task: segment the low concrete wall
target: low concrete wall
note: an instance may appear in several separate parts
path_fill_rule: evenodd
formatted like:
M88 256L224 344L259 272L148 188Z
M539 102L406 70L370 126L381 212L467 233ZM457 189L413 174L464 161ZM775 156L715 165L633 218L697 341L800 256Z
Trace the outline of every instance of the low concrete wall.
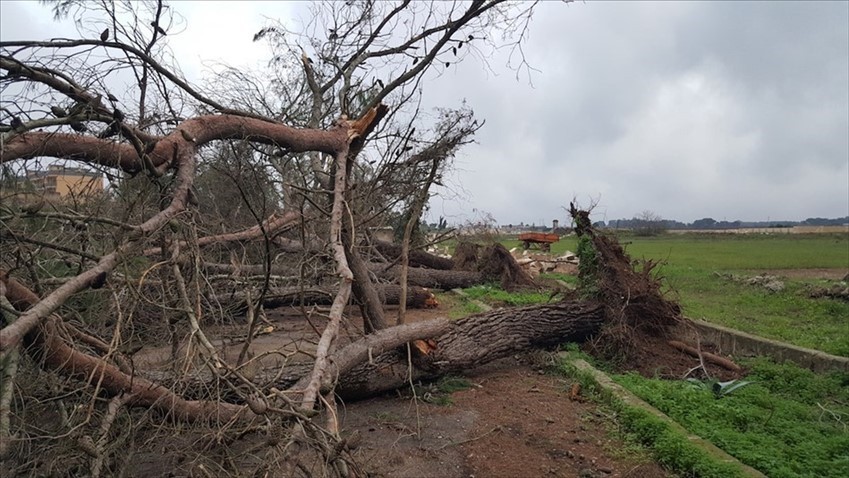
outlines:
M849 372L849 358L836 356L819 351L805 348L770 339L760 337L736 330L698 320L692 320L692 327L684 325L679 327L675 332L678 337L690 343L707 342L715 345L721 354L740 357L767 356L778 362L790 360L800 366L816 372L839 371Z

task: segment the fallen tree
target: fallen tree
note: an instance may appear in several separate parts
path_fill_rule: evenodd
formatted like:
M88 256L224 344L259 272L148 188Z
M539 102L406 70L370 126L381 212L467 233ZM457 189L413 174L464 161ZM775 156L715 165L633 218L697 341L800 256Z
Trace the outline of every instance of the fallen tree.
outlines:
M409 251L409 266L412 268L416 267L443 270L449 270L454 269L454 261L450 258L444 258L418 249L414 249ZM374 241L374 246L376 250L391 262L400 261L402 250L402 246L384 241Z
M485 276L481 273L470 271L462 271L414 268L410 267L408 271L408 282L417 286L442 290L451 290L457 288L466 288L486 282ZM401 267L397 266L392 266L387 268L386 264L373 264L369 264L369 269L377 274L379 278L390 281L397 282L401 275Z
M312 305L330 305L333 301L334 291L329 288L311 288L289 287L287 288L269 288L261 297L261 303L264 308L269 309L287 306ZM407 306L411 308L423 308L435 305L435 298L432 292L423 287L414 286L408 288L406 299ZM374 285L382 304L387 305L398 305L401 297L400 285L379 283ZM215 293L215 299L231 308L244 309L247 305L248 298L245 292L239 291ZM254 298L260 294L253 294Z
M4 304L0 334L0 434L2 467L14 474L99 475L122 469L124 449L156 445L157 440L140 439L139 428L189 420L198 426L172 429L181 444L206 442L187 463L211 460L215 473L264 476L271 469L284 476L351 476L353 466L340 439L334 393L351 399L390 390L409 382L459 372L525 349L604 336L608 323L635 325L637 316L659 311L655 288L640 288L639 275L618 282L616 274L597 276L605 294L589 299L487 313L453 322L442 320L393 326L384 313L385 302L415 303L423 294L405 284L447 289L497 281L506 289L536 286L502 247L493 244L465 258L462 265L411 250L410 238L433 185L442 180L456 151L471 141L480 124L470 109L442 110L432 124L419 125L420 81L424 74L488 46L494 29L521 37L533 7L517 10L501 0L445 4L366 2L315 4L315 24L296 33L280 25L260 29L254 41L268 41L275 52L269 77L256 78L232 69L217 75L208 92L199 91L181 77L162 47L172 11L160 2L60 2L54 5L57 18L76 12L77 25L110 25L105 32L82 31L88 38L1 42L0 86L14 92L13 107L0 108L0 165L20 167L18 178L42 172L38 162L45 157L89 167L95 184L109 174L110 192L100 196L75 195L60 202L31 201L31 187L3 205L0 252ZM296 350L309 360L296 366L285 358L268 380L256 381L246 373L252 363L251 341L258 333L262 307L305 302L324 302L309 351ZM383 248L389 262L370 266L382 246L370 250L364 232L400 219L405 230L402 252ZM214 343L213 324L233 323L228 303L245 303L239 336L246 338L232 360ZM248 468L228 446L250 434L264 434L255 460ZM161 370L137 366L138 345L170 348ZM587 227L604 265L628 266ZM348 338L350 304L360 305L364 326ZM401 280L400 288L380 285L376 279ZM317 454L307 466L300 460L306 449ZM127 85L119 71L135 71ZM107 89L121 83L118 96ZM498 19L513 18L505 28Z
M602 305L575 301L567 301L553 304L494 310L489 312L451 321L447 332L419 345L414 354L414 367L410 368L405 350L393 350L377 357L371 362L366 361L341 377L336 386L336 393L346 399L358 399L402 387L410 381L428 380L450 374L460 374L494 360L533 348L546 347L568 342L582 342L599 331L605 320Z

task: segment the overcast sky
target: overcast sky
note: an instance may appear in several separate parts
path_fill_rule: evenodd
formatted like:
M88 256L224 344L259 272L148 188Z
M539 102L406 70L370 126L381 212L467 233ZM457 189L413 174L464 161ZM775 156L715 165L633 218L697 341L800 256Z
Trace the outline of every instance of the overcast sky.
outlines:
M539 71L519 77L505 67L506 59L497 55L489 60L496 76L472 57L425 84L426 105L452 107L464 99L486 123L476 142L459 153L449 194L432 202L431 217L446 216L453 223L475 218L474 210L489 212L500 224L566 221L564 207L575 197L583 206L597 201L594 220L629 218L648 210L664 218L688 222L708 216L718 220L796 220L849 215L849 2L655 2L542 3L537 10L525 48L528 62ZM171 2L186 19L185 30L168 37L185 74L195 80L215 61L237 66L258 66L270 57L267 47L250 39L268 18L292 19L305 9L294 2ZM35 39L77 35L72 22L57 26L46 8L34 2L21 3L0 2L0 31L3 39Z

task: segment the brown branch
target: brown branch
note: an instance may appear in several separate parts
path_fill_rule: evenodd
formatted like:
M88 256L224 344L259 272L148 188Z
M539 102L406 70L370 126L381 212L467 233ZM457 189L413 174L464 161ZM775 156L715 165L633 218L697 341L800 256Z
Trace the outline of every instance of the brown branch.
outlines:
M171 203L164 209L140 225L138 234L122 243L112 252L101 257L97 264L61 285L46 297L30 307L18 320L0 330L0 358L6 355L10 348L20 343L24 336L42 321L53 313L74 294L87 288L97 280L110 272L134 250L138 247L138 242L145 236L166 225L169 220L185 209L190 189L194 178L195 162L191 154L180 158L175 189Z
M340 326L343 312L350 296L353 279L353 274L348 264L342 239L343 226L342 222L345 205L344 201L347 178L346 166L348 153L347 147L343 152L338 152L335 159L336 171L333 204L330 221L330 240L334 258L337 264L337 273L342 281L329 313L329 322L322 334L316 349L316 358L313 370L304 389L301 407L306 410L313 410L322 385L327 380L330 363L328 359L330 354Z
M209 401L187 400L177 395L167 388L137 376L128 375L102 359L85 354L71 347L62 337L60 331L64 326L58 316L52 315L46 320L42 321L38 327L27 334L27 350L44 368L87 383L98 383L102 389L114 397L126 393L131 396L126 402L128 406L153 408L178 420L191 421L213 421L226 422L239 417L252 417L253 413L245 406ZM2 275L2 281L6 288L6 295L16 310L25 310L40 303L37 295L15 280Z
M742 367L731 361L723 357L707 352L701 351L680 341L671 340L667 342L673 347L694 357L699 358L732 371L738 372L742 371Z
M215 140L241 139L259 143L276 145L292 152L317 151L332 154L348 146L348 127L342 125L325 130L294 128L286 125L233 115L206 115L186 120L174 131L158 140L153 150L146 155L154 167L158 168L170 164L175 157L181 157L194 152L197 147ZM137 150L131 145L84 135L49 132L31 131L12 138L0 152L0 163L45 156L72 159L137 173L145 168Z
M266 234L271 235L275 235L283 232L296 225L296 221L301 217L299 212L287 212L280 215L274 213L270 216L260 225L256 225L240 231L211 236L199 237L196 243L197 247L203 247L215 244L249 241L262 237ZM146 256L160 254L162 251L162 247L148 248L142 254ZM182 248L187 245L187 241L181 241L178 243Z

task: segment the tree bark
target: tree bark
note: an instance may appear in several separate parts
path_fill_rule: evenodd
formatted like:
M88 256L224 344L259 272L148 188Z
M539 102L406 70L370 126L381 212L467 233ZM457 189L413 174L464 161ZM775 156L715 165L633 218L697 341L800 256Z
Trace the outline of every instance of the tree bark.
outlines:
M350 400L363 398L399 388L410 381L410 373L413 381L431 379L453 373L462 373L470 369L530 348L551 346L566 342L582 342L599 330L604 321L604 308L598 304L571 301L553 304L529 306L520 308L500 309L450 322L448 331L434 338L430 343L436 346L425 355L418 354L413 367L409 368L405 350L393 350L355 367L341 377L336 387L336 392L341 398Z
M409 267L425 267L430 269L445 270L450 270L454 268L454 260L445 258L419 250L411 250L409 253ZM402 246L383 241L375 241L374 246L380 253L390 261L394 261L400 258L402 250Z
M269 309L288 306L295 306L300 304L309 305L328 305L332 303L335 292L328 288L315 288L303 289L296 287L269 289L263 298L262 304L264 308ZM375 291L378 295L378 300L381 304L390 305L398 305L400 298L400 286L396 284L374 284ZM408 291L406 305L411 308L422 308L426 306L426 301L434 295L423 287L411 287ZM223 304L233 304L237 308L245 306L245 295L241 292L233 292L216 294L216 299Z
M444 290L450 290L456 288L465 288L480 284L485 282L483 275L477 272L465 271L440 270L416 268L410 268L408 272L408 283L414 285L435 289ZM375 272L380 277L387 280L397 281L400 276L400 266L394 266L385 271L386 264L372 264L368 267Z
M382 302L371 280L368 266L351 242L350 234L345 233L342 238L346 254L354 279L352 286L352 291L355 298L360 305L365 332L369 333L387 328L389 324L385 318Z

